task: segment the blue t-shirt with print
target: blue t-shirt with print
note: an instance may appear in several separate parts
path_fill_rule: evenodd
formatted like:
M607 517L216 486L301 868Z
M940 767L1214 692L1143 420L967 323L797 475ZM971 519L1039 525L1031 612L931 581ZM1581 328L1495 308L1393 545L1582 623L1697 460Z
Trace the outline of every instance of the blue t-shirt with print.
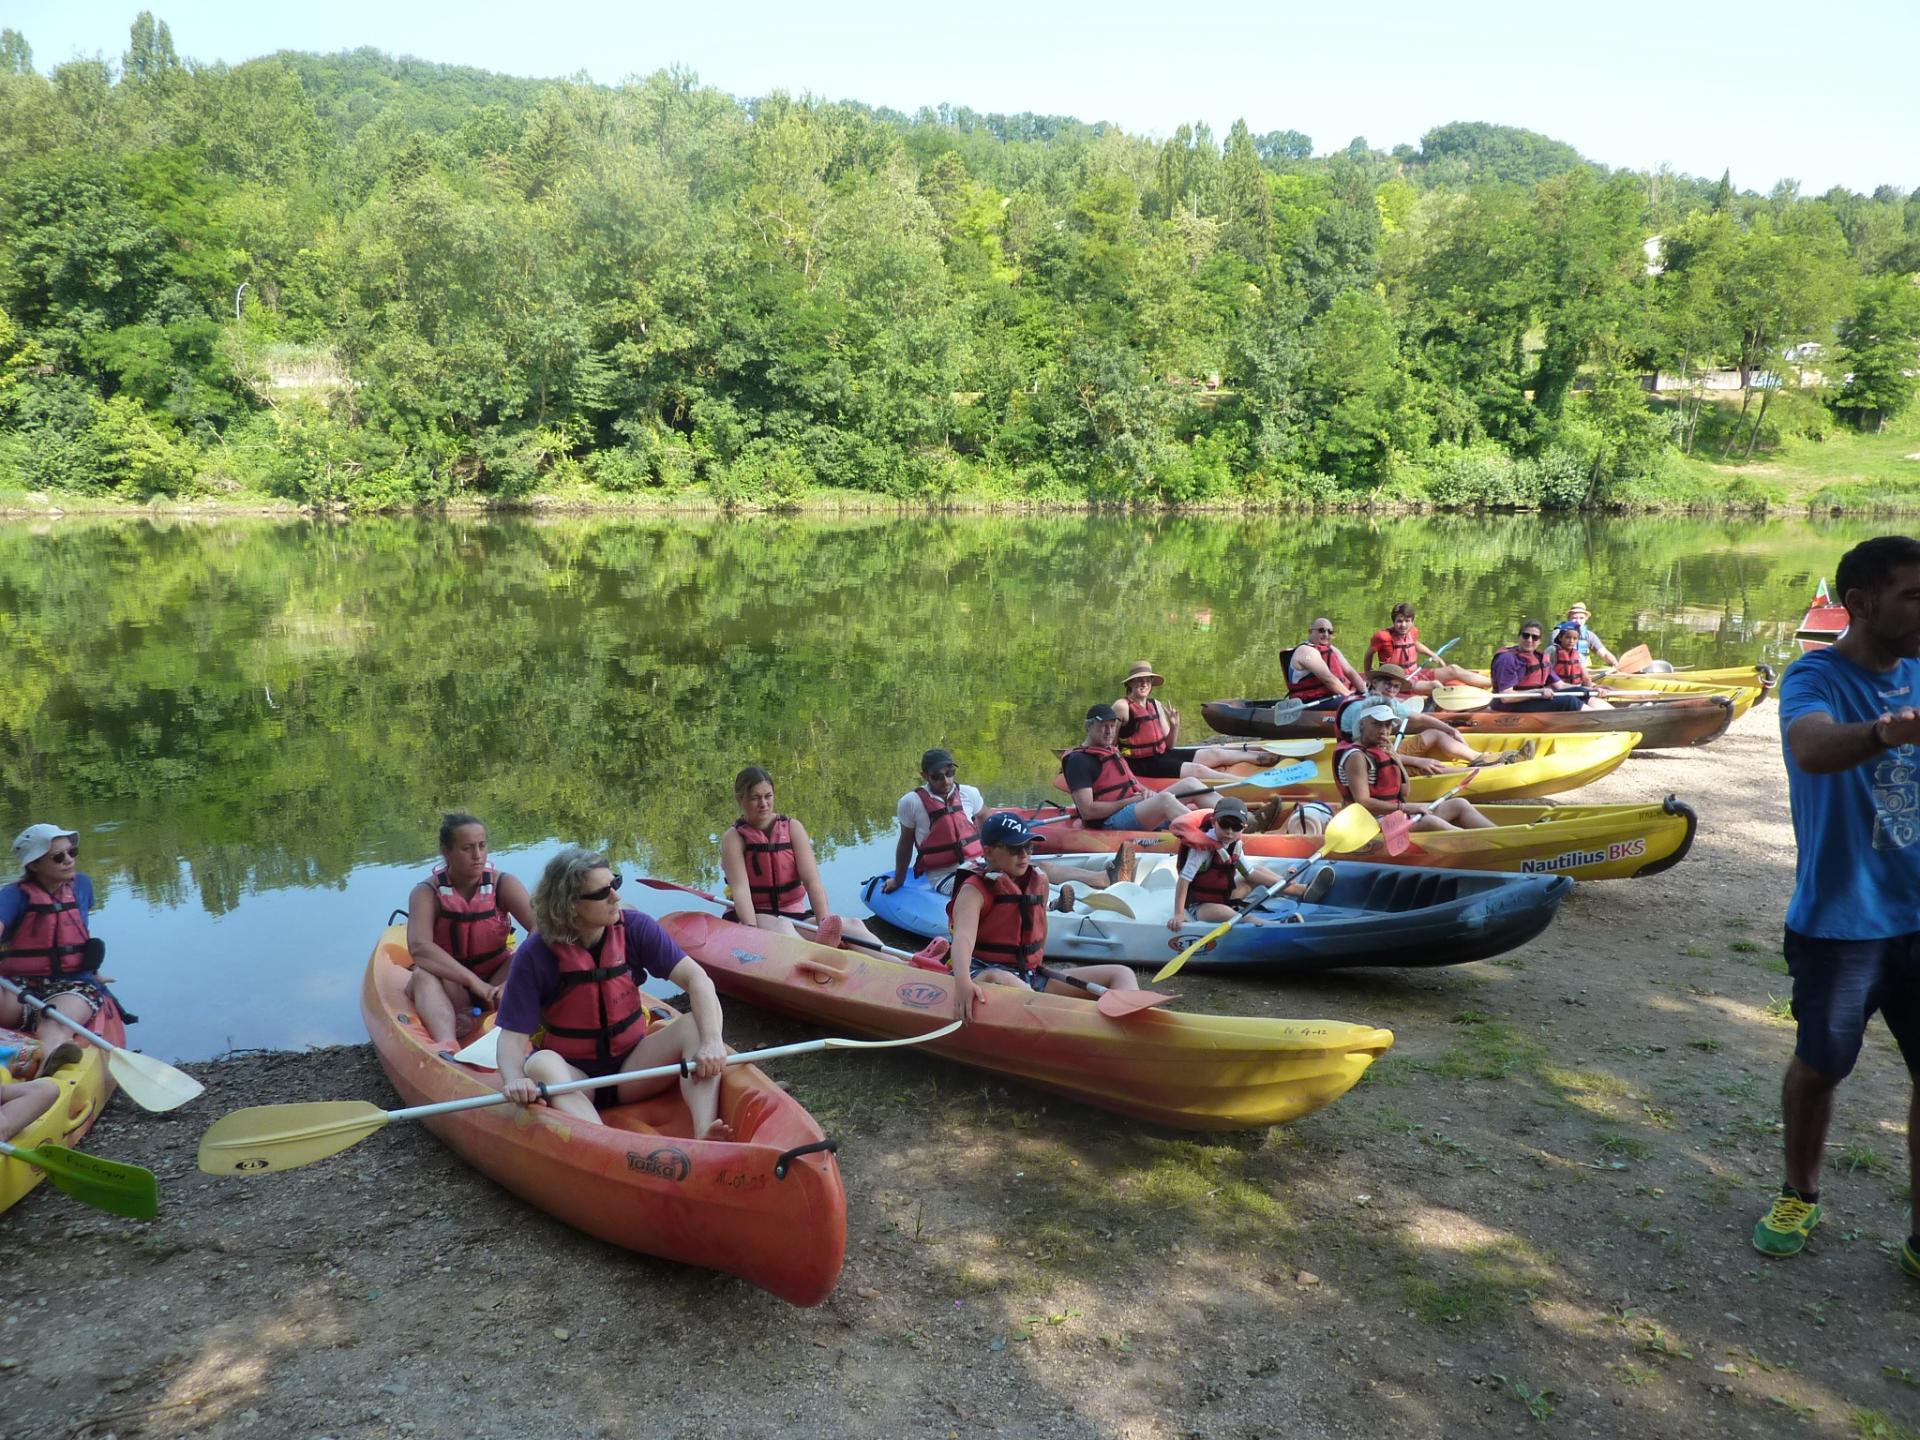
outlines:
M1866 723L1889 711L1920 704L1920 661L1902 660L1886 674L1865 669L1830 648L1804 655L1787 670L1779 691L1780 720L1797 849L1796 884L1785 922L1799 934L1828 939L1881 939L1920 931L1920 746L1906 745L1883 753L1861 765L1833 774L1808 774L1800 769L1784 739L1791 724L1801 716L1821 712L1840 724Z

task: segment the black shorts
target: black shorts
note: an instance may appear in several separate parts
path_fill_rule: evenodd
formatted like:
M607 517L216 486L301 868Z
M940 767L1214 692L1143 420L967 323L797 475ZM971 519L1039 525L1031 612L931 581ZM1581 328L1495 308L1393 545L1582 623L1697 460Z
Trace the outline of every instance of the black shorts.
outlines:
M1180 779L1183 764L1196 763L1197 747L1176 747L1162 754L1150 757L1128 757L1128 765L1136 776L1149 778Z
M1920 1078L1920 931L1886 939L1852 940L1811 937L1786 929L1782 948L1792 980L1792 1010L1797 1026L1795 1056L1827 1078L1842 1079L1854 1069L1869 1019L1878 1010L1897 1042L1910 1074Z

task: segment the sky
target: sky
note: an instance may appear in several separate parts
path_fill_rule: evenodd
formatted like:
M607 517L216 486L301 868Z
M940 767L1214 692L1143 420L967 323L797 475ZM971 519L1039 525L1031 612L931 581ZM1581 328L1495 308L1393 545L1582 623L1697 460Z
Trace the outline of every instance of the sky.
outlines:
M737 97L782 90L908 110L945 102L983 111L1030 111L1112 121L1133 132L1166 137L1182 122L1207 121L1219 137L1240 117L1255 131L1302 130L1322 154L1360 136L1384 150L1451 120L1484 120L1543 132L1612 167L1672 169L1714 178L1729 168L1738 187L1765 192L1784 177L1817 194L1836 184L1867 193L1881 183L1920 189L1920 93L1912 68L1920 47L1920 5L1910 0L1838 0L1816 7L1773 0L1663 7L1444 0L1347 0L1347 4L1143 3L918 6L860 0L736 0L665 4L655 0L560 0L492 6L470 0L330 0L304 5L262 5L256 0L151 0L184 58L235 63L284 48L325 52L363 47L533 77L586 75L607 84L676 64ZM74 56L119 57L138 4L96 0L0 0L0 24L24 33L42 72Z

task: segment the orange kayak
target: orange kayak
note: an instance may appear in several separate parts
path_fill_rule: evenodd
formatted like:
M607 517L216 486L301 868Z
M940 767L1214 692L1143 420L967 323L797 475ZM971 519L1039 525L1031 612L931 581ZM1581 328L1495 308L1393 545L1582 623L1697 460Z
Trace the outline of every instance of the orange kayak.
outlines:
M793 1155L825 1140L822 1131L804 1108L757 1068L736 1064L723 1073L721 1114L735 1132L729 1141L695 1141L677 1085L648 1101L604 1110L601 1124L582 1124L546 1108L503 1105L427 1118L421 1122L470 1165L533 1206L574 1227L623 1248L731 1273L795 1305L817 1305L832 1292L844 1260L847 1203L835 1158L824 1151ZM412 1014L404 989L409 967L403 927L392 926L377 941L362 986L362 1014L383 1068L406 1105L430 1104L498 1091L497 1072L457 1063L442 1052ZM649 997L654 1010L671 1018L674 1012Z
M987 985L974 1016L962 1029L920 1048L1141 1120L1186 1130L1233 1130L1281 1124L1323 1107L1347 1092L1394 1041L1391 1031L1343 1022L1186 1014L1155 1008L1120 1020L1103 1016L1089 999ZM706 970L721 993L839 1030L887 1036L923 1035L952 1021L955 1003L951 976L864 953L824 948L705 914L679 912L660 921L681 947Z

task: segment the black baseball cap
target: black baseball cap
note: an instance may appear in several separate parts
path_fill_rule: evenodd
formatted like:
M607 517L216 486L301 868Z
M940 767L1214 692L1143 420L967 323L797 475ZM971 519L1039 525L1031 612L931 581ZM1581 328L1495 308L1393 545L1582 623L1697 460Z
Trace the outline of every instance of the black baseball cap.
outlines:
M925 751L920 761L920 769L922 773L932 773L950 766L957 766L953 755L945 748L936 747Z
M1117 722L1118 717L1111 705L1104 703L1092 705L1086 713L1086 722Z

